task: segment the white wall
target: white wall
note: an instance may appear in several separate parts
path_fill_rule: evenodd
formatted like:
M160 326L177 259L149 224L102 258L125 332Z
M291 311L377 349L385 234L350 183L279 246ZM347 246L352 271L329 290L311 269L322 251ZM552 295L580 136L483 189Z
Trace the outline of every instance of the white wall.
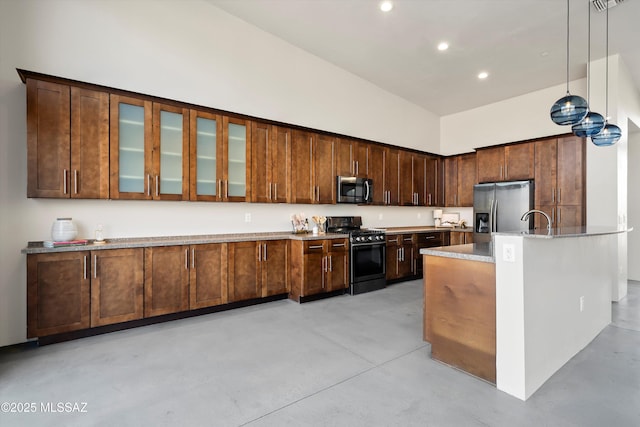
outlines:
M628 141L629 165L637 165L628 169L628 224L635 229L628 234L628 277L632 280L640 281L640 190L640 167L636 167L640 164L640 128L632 124L630 128L633 132L629 134Z
M362 214L366 225L383 226L433 224L430 208L389 208L333 206L315 206L129 201L52 200L26 199L26 115L25 88L14 69L20 68L246 114L432 152L439 151L438 139L423 136L439 134L439 118L429 112L372 85L243 22L200 0L185 1L40 0L0 1L0 207L0 347L26 340L26 257L19 252L29 241L47 239L52 221L59 216L71 216L78 223L81 237L92 237L94 226L104 224L106 238L114 237L288 230L290 213L303 211L308 215ZM251 212L253 221L246 225L243 213Z

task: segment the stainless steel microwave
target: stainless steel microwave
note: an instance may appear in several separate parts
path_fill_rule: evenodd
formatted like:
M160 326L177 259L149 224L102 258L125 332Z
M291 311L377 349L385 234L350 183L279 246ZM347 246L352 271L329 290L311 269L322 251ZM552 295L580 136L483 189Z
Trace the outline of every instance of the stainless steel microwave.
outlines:
M337 176L337 203L367 204L372 202L373 194L373 184L371 179L346 176Z

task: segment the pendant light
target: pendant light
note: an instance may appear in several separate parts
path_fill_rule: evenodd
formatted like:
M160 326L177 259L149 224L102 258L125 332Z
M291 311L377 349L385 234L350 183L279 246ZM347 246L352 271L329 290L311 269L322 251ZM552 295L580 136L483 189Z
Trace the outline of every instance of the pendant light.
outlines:
M579 96L570 94L569 89L569 28L570 18L569 0L567 0L567 72L566 70L567 91L566 95L562 98L556 101L551 108L550 115L553 122L559 125L573 125L582 121L588 113L588 105L586 100Z
M575 135L581 137L589 137L597 134L602 131L605 125L605 120L603 116L596 112L590 111L589 107L589 111L582 121L572 126L572 130ZM591 4L589 1L588 10L588 47L587 70L587 101L590 105L590 41L591 17Z
M605 107L606 118L604 128L597 134L591 137L593 143L598 146L613 146L621 137L622 131L617 125L608 123L608 73L609 69L608 65L609 59L609 43L608 39L609 33L609 8L607 4L606 15L606 69L605 76L606 82L605 101L606 109Z

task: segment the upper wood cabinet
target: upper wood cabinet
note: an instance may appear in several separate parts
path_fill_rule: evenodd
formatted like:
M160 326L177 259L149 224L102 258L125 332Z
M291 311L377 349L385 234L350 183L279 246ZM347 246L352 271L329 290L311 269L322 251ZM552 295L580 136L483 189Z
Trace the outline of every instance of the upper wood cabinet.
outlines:
M292 169L291 192L291 203L299 203L316 204L320 203L329 204L335 203L336 197L336 176L334 167L335 143L335 138L304 131L294 130L293 134L292 155L291 159Z
M434 156L426 156L425 161L425 202L426 206L444 206L444 201L443 160Z
M395 149L387 148L384 151L384 204L397 206L399 204L400 188L400 181L399 177L400 165L400 160L399 151Z
M368 173L367 152L367 143L359 142L349 138L337 138L336 145L336 154L335 158L336 164L335 168L337 176L353 176L366 178Z
M27 166L28 172L27 197L74 198L109 198L109 98L107 93L31 79L27 79Z
M476 177L477 173L476 166L476 153L469 153L461 155L446 158L444 166L445 170L445 206L450 207L469 207L473 206L473 187L476 183Z
M426 156L406 151L401 151L399 157L399 204L402 206L426 206Z
M244 120L223 116L200 110L190 109L189 169L190 199L201 201L250 201L251 165L251 122Z
M287 128L269 125L253 121L251 134L252 160L252 182L251 187L252 201L263 203L285 203L289 201L289 183L291 179L291 130Z
M386 198L386 194L384 182L385 172L384 168L385 154L385 148L379 145L371 144L367 147L367 161L369 166L368 171L368 178L372 179L373 189L373 193L372 204L377 205L381 205L385 204Z
M477 154L478 182L490 182L534 179L534 143L521 143L510 145L478 149Z
M581 226L586 223L585 214L585 139L574 136L554 138L545 139L535 142L535 202L536 208L545 212L549 215L552 221L552 226ZM534 225L538 228L546 226L543 219L536 217Z

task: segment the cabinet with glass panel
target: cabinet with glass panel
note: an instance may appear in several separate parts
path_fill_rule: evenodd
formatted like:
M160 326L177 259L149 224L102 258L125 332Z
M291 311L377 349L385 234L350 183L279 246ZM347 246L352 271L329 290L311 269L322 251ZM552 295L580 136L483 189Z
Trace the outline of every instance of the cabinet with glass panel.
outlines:
M188 162L189 122L187 109L130 97L111 95L111 145L110 149L111 171L111 199L139 199L184 200L188 199Z
M191 130L190 145L190 199L202 201L247 201L249 195L247 183L250 178L250 154L249 139L250 127L248 121L222 116L199 110L191 110L190 126Z

